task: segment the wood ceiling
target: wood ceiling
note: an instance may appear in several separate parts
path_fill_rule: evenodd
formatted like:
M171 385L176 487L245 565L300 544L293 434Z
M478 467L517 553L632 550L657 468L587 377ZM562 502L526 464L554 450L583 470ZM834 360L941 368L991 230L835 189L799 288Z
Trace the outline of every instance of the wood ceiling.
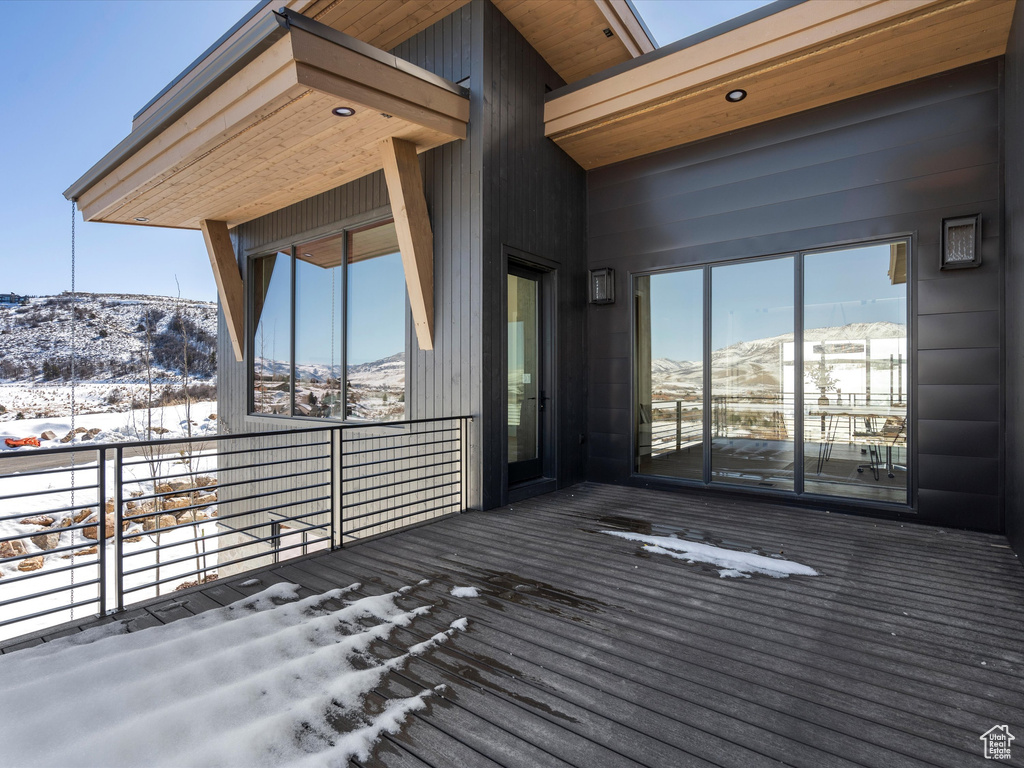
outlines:
M587 170L706 138L1004 54L1016 0L811 0L705 41L636 65L624 72L563 95L553 94L545 106L545 133ZM748 91L746 99L736 104L725 101L725 93L738 88Z
M86 220L128 223L147 218L149 225L198 229L202 220L222 220L233 226L371 173L381 167L379 141L389 136L404 139L422 151L466 136L470 102L450 84L443 88L428 72L419 77L410 65L394 66L294 27L279 41L81 195L78 201ZM336 117L331 110L341 104L356 109L352 117Z

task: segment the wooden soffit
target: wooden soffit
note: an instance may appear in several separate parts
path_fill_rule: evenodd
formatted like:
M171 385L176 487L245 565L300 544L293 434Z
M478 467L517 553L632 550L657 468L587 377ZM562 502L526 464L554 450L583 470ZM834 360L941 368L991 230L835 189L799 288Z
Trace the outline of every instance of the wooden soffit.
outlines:
M261 54L204 97L77 195L85 220L130 223L145 219L149 225L198 229L203 220L223 221L229 228L382 169L379 141L390 137L404 140L421 152L457 139L465 139L470 104L465 89L390 55L296 15L280 16L286 32ZM354 115L340 118L331 111L337 107L352 107Z
M587 170L706 138L956 68L1004 54L1016 0L810 0L680 50L664 49L603 80L551 94L545 106L545 133ZM748 92L744 101L728 103L724 95L735 88Z

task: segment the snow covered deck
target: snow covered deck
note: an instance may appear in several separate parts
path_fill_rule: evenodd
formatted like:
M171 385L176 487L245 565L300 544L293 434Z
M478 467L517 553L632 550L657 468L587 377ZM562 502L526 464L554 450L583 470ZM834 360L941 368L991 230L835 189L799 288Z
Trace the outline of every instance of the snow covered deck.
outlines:
M421 766L738 766L960 766L983 763L981 735L999 723L1024 740L1024 570L1001 537L701 496L586 484L486 513L470 513L328 554L311 556L164 598L118 616L134 632L225 605L284 581L301 585L300 598L360 582L350 600L410 588L395 599L403 611L430 608L375 643L374 655L394 659L454 626L463 628L390 669L364 703L368 709L445 684L375 747L372 757L349 765ZM691 565L677 548L644 548L644 540L672 536L762 556ZM4 653L80 630L75 627L2 647ZM789 577L775 579L760 566L784 558ZM637 534L632 538L606 535L602 530Z

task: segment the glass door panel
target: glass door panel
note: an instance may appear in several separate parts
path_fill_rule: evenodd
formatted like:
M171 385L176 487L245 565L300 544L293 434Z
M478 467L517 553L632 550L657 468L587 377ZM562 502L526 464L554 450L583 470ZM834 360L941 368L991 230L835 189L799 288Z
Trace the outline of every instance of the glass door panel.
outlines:
M756 486L781 490L794 490L794 389L785 387L783 372L784 347L794 339L794 258L779 258L712 267L711 348L711 473L713 482Z
M539 345L540 340L539 295L539 281L531 277L509 272L507 285L508 391L507 396L508 482L512 484L541 476L542 472L540 411L543 406L543 394L539 389L541 379Z
M634 293L636 368L636 466L639 473L699 480L703 478L703 270L692 270L637 277L634 282Z
M907 341L906 242L901 242L806 255L804 263L804 348L803 352L805 492L897 502L907 501L907 395L910 386ZM790 376L793 362L791 353L788 358Z

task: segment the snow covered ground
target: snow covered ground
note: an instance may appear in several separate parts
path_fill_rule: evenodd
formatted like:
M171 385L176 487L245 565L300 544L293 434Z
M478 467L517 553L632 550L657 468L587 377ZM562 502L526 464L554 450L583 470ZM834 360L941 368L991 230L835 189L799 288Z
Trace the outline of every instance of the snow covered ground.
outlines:
M146 408L117 413L97 413L78 415L75 420L75 426L87 429L87 433L76 434L72 443L76 445L103 442L183 438L189 436L189 422L186 418L186 408L183 404L152 409L152 420ZM0 452L18 451L22 452L39 450L31 447L9 448L3 441L7 438L37 437L47 430L54 432L57 439L51 442L42 442L40 448L65 446L58 441L71 431L71 420L69 415L18 420L0 423ZM191 436L216 435L217 429L216 410L216 402L204 401L191 403ZM99 429L99 431L87 439L88 430ZM150 422L154 432L149 432Z
M64 531L61 525L86 509L95 513L100 503L96 493L97 468L95 459L87 454L72 466L51 468L39 475L18 471L20 459L0 464L0 547L19 541L27 558L42 557L41 567L27 572L18 570L24 560L12 560L0 565L0 621L52 610L52 613L0 627L1 640L100 612L98 584L87 584L100 576L99 553L92 550L98 542L85 537L82 530ZM215 544L217 505L215 500L196 512L199 525L191 525L191 512L178 521L180 526L158 534L143 530L146 518L137 510L125 510L126 518L132 515L124 544L125 570L144 569L141 573L126 576L125 589L167 579L158 592L165 595L182 583L197 579L191 572L216 565ZM151 495L162 477L190 473L216 484L216 455L211 453L188 456L169 454L160 460L128 459L124 468L126 502L133 493ZM88 432L76 434L72 444L86 446L99 442L132 439L147 414L94 414L77 418L76 426L102 430L87 441ZM189 428L182 405L155 410L152 424L168 431L153 438L186 437ZM11 423L31 430L19 429L15 436L36 435L49 428L62 438L70 429L70 419L39 419ZM213 403L193 404L192 435L216 434L216 421L205 418L212 413ZM114 546L112 537L106 541L107 584L114 584ZM155 586L127 593L127 603L158 596ZM110 462L103 502L113 498L113 480ZM48 526L24 521L42 516L52 519ZM31 454L36 448L4 449L8 453ZM47 535L57 535L56 546L43 547ZM211 499L216 490L195 492ZM107 608L112 608L113 590L109 588ZM68 609L72 593L78 609ZM8 602L28 595L32 599L14 603ZM62 445L55 440L41 445ZM72 547L54 553L50 549Z
M431 605L408 609L400 606L405 590L348 602L345 595L358 585L299 600L296 585L278 584L232 605L158 627L127 634L127 627L119 622L0 657L0 674L8 701L18 704L5 709L0 728L4 764L22 766L247 766L341 766L352 757L368 760L373 745L385 732L397 733L410 713L425 707L435 688L381 703L369 695L393 671L468 627L466 619L389 659L375 653L375 645L431 610Z
M818 576L818 572L812 568L786 559L766 556L751 552L742 552L677 538L616 531L600 531L605 534L643 543L643 549L648 552L666 555L692 563L707 563L719 568L720 577L741 577L748 578L755 573L781 578L795 575Z

